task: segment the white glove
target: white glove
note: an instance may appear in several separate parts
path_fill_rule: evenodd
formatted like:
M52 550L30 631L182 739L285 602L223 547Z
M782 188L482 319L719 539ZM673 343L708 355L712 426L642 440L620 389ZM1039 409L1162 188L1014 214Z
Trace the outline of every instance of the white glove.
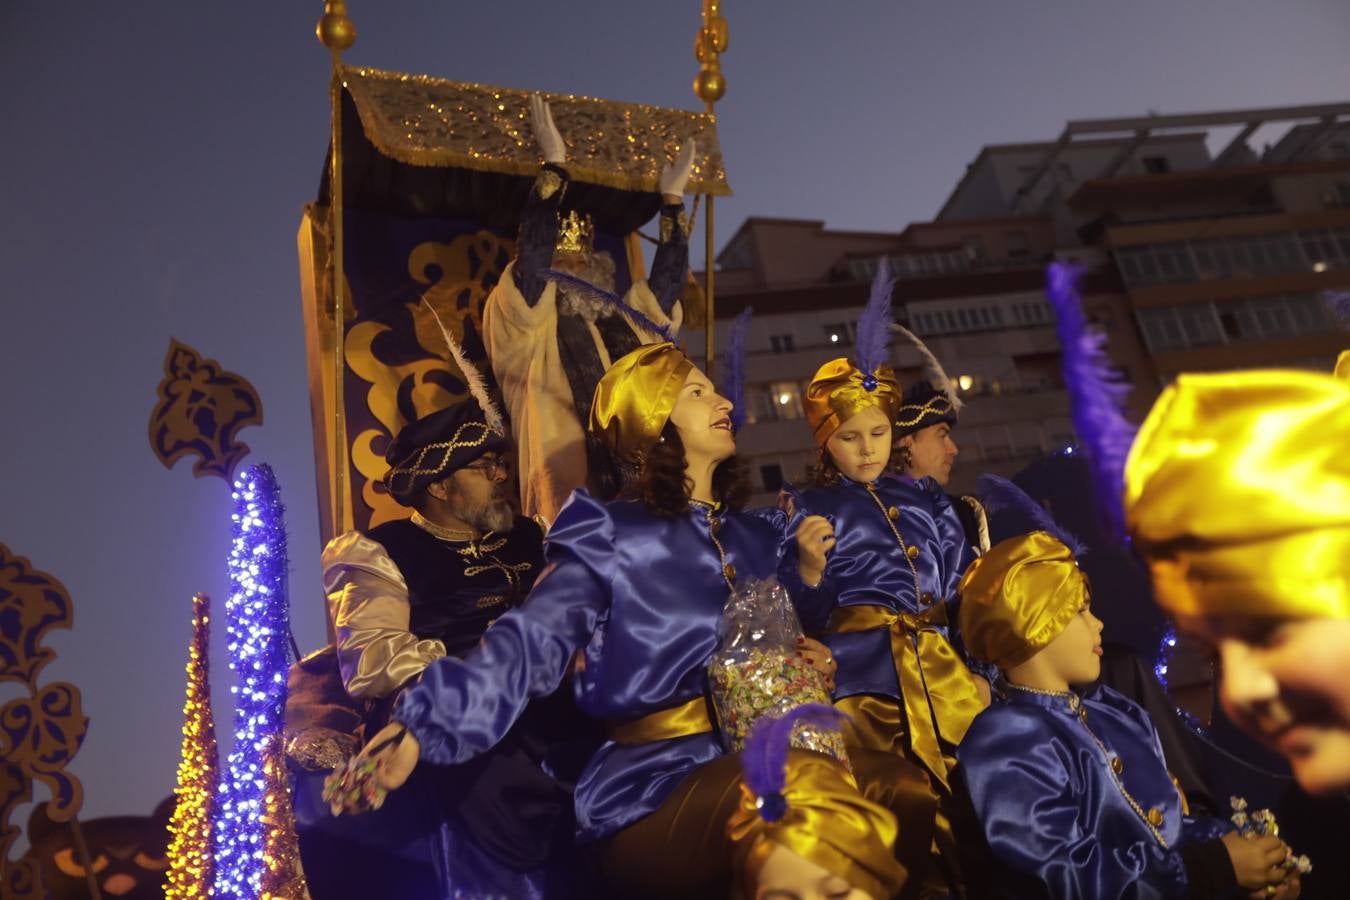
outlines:
M674 161L663 167L659 176L659 189L662 196L682 197L691 173L697 150L695 139L691 138L683 144Z
M537 143L546 163L561 165L566 162L566 146L561 135L553 121L548 103L537 94L533 94L530 99L532 129Z

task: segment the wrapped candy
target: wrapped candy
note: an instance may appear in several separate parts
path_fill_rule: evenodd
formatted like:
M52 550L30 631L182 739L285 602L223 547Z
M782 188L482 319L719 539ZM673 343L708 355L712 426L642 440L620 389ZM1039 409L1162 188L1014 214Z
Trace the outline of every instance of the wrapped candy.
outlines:
M1279 837L1279 828L1274 815L1268 808L1247 812L1248 803L1244 798L1232 796L1230 802L1232 813L1230 820L1242 836L1253 838L1268 836ZM1281 865L1287 870L1296 870L1302 875L1312 872L1312 864L1306 855L1293 856L1292 851Z
M743 581L730 596L718 628L719 646L709 662L708 674L719 725L728 752L740 752L754 724L764 717L780 717L803 704L831 704L824 675L797 654L797 642L803 633L786 589L774 579ZM793 731L790 746L824 753L849 766L841 731L802 721Z

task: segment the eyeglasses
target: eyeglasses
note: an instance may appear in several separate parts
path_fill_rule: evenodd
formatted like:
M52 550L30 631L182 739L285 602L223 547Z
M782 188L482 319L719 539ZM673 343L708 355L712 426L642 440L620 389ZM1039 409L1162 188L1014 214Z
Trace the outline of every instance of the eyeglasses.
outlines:
M498 474L509 475L511 470L510 459L503 457L492 458L484 457L477 462L463 466L463 468L480 471L488 478L495 478Z

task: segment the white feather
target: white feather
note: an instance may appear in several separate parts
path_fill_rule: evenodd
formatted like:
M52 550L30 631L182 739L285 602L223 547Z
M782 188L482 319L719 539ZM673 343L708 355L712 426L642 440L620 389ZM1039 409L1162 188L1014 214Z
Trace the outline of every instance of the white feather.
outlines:
M897 323L892 323L892 330L912 343L922 356L926 375L935 388L946 396L954 411L960 411L964 404L960 398L956 389L938 360L922 340L908 329Z
M486 423L492 430L501 434L505 434L502 414L490 396L487 385L480 371L465 355L462 347L452 336L429 301L423 296L421 300L431 314L442 334L451 356L463 374L469 392L478 403L483 412Z

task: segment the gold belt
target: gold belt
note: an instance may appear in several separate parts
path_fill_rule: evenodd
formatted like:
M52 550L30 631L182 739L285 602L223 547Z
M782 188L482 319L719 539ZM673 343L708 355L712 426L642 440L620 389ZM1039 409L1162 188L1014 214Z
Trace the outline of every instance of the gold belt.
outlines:
M878 605L852 605L837 608L831 616L828 630L832 633L851 633L884 628L889 631L892 653L913 753L944 787L948 787L947 772L939 737L954 745L958 744L983 705L971 673L939 628L947 625L946 603L938 602L918 613L899 613Z
M609 732L612 739L621 744L639 744L672 739L710 732L714 730L706 698L700 696L673 707L653 712L634 720L610 725Z

